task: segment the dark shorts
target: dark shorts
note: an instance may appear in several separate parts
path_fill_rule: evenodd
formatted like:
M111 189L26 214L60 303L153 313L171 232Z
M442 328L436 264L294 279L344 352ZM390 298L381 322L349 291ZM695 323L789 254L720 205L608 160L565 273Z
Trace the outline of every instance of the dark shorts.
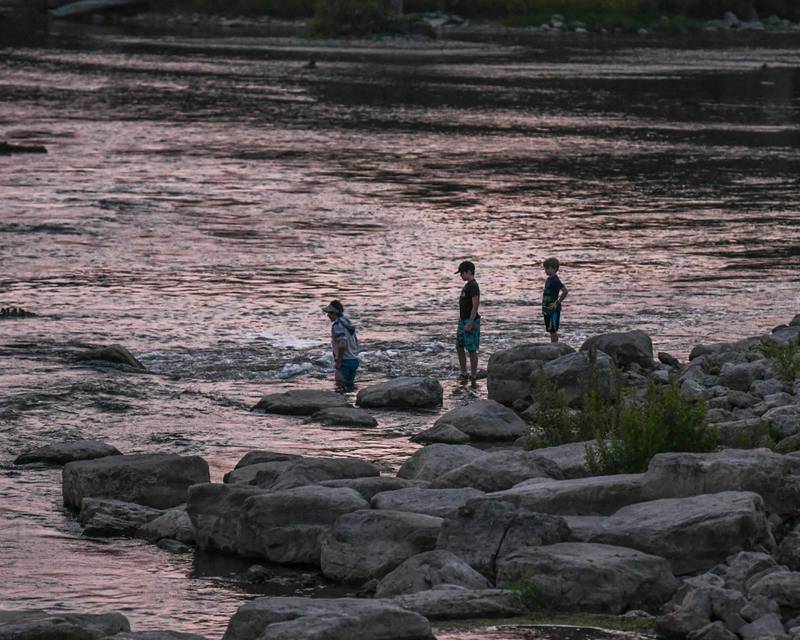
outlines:
M472 323L472 330L467 333L464 329L469 319L460 319L458 325L456 339L457 346L463 348L469 352L475 352L479 350L480 342L480 319L476 318Z
M557 332L559 327L561 314L560 309L544 316L544 324L547 332L552 333Z
M339 370L341 375L345 382L352 384L355 379L356 373L359 363L358 359L343 359Z

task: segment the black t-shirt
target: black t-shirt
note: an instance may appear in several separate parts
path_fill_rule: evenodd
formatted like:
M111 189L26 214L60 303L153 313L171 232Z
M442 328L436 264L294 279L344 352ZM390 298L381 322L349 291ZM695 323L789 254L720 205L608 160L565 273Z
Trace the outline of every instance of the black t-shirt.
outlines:
M475 280L470 280L463 286L460 296L459 301L460 319L469 319L472 311L472 301L473 297L481 295L478 284Z
M561 290L565 287L557 275L547 276L544 287L542 301L543 312L547 315L551 314L554 310L550 308L551 304L557 301ZM558 308L560 309L560 304Z

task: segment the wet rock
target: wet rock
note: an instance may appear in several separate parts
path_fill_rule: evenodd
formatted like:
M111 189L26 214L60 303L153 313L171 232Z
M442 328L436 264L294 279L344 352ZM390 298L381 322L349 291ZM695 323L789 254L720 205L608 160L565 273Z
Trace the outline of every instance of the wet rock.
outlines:
M536 547L525 547L504 555L497 563L497 585L509 584L520 580L533 579L539 588L543 606L550 610L619 614L630 608L653 608L667 602L678 587L678 582L672 574L669 563L663 558L618 546L566 542Z
M331 579L346 582L363 582L373 578L381 578L412 556L434 549L442 522L442 518L413 513L382 510L363 510L343 515L337 519L331 530L325 537L322 544L321 565L323 573Z
M359 406L367 408L396 408L405 409L437 407L442 404L443 390L438 380L430 377L399 377L380 384L371 386L360 390L357 395L356 402Z
M337 392L309 389L300 389L280 393L265 395L251 410L269 413L291 415L306 415L310 416L325 409L335 407L345 407L349 406L345 397Z
M389 601L351 598L319 599L292 597L263 597L252 600L241 606L230 620L224 636L225 640L259 640L263 638L274 640L320 640L324 638L346 638L350 640L434 640L428 619L416 613L402 608Z
M511 448L491 451L441 475L432 481L431 488L450 488L471 487L486 492L499 491L510 488L518 483L531 478L554 478L559 479L563 477L558 466L548 459L540 456L534 452L521 450L517 448Z
M654 500L624 507L610 517L566 516L566 521L572 532L572 541L596 542L627 547L669 559L676 576L709 568L735 552L762 544L770 544L770 536L765 517L763 501L756 493L731 491L683 498Z
M486 501L478 499L469 503L455 516L445 518L437 543L437 549L447 550L466 561L469 565L493 582L496 575L496 566L499 559L524 547L558 543L566 540L571 534L563 518L525 510L506 503Z
M370 501L377 493L388 492L410 488L423 488L427 487L429 483L421 481L416 481L393 477L385 476L367 477L359 478L330 480L319 482L319 486L330 487L344 487L351 488L357 491L365 500Z
M94 640L107 636L130 631L130 624L124 615L117 613L95 614L67 613L62 612L52 613L36 609L14 611L0 610L0 638L8 640Z
M0 156L25 153L47 153L46 148L42 145L36 145L12 143L0 141Z
M528 425L518 417L515 412L494 400L489 399L476 401L466 405L458 407L446 413L435 422L434 427L448 425L453 427L466 434L474 441L485 440L494 441L513 440L523 435L528 429Z
M664 364L675 369L680 369L682 366L679 360L670 354L665 352L658 352L657 356L659 361Z
M411 556L380 580L374 597L383 598L429 590L444 585L451 585L466 589L486 589L491 586L488 580L460 558L445 550L434 550Z
M379 469L373 464L363 460L352 458L304 458L291 461L275 475L272 470L268 472L262 469L255 477L254 484L263 488L277 491L315 484L326 480L347 479L366 477L376 477L380 475Z
M792 460L767 449L726 449L720 452L702 453L662 453L653 457L642 480L642 494L645 500L656 498L673 498L730 491L752 491L762 496L769 510L782 515L795 515L800 507L800 484L792 473Z
M640 330L625 332L614 332L591 337L582 344L580 351L595 350L609 355L618 366L625 367L635 363L648 370L653 367L653 355L652 340L648 334Z
M509 590L493 589L468 590L451 588L443 584L441 588L397 596L390 601L406 609L416 612L430 620L454 620L482 618L507 618L521 615L528 612L517 593Z
M362 409L351 407L332 407L321 410L310 417L312 421L335 426L372 427L378 426L378 422L370 413Z
M546 513L564 515L612 515L622 507L642 501L642 474L622 474L610 476L600 476L567 480L536 479L525 481L507 490L493 493L476 500L505 502L519 508Z
M90 361L124 365L133 369L141 371L146 371L146 367L133 356L124 346L118 344L114 344L106 347L93 347L75 355L76 361Z
M533 388L531 381L532 374L542 367L544 363L570 353L574 353L574 349L562 343L555 344L532 344L520 345L494 353L489 360L487 370L487 392L489 398L506 405L510 405L516 401L529 398Z
M250 497L263 494L265 490L250 485L207 483L190 487L188 494L187 512L195 528L197 545L202 549L210 549L250 556L257 555L257 550L251 549L244 542L241 529L241 515L246 500Z
M436 425L411 437L411 441L422 443L465 444L471 441L470 436L451 425L447 424Z
M612 374L612 360L606 353L596 352L594 363L587 351L582 352L569 354L548 362L538 371L532 375L532 385L536 387L539 376L544 376L556 384L565 395L567 402L570 406L578 406L587 390L591 379L595 380L597 393L604 398L609 398L613 395L615 378Z
M279 452L264 450L253 450L244 455L235 466L235 470L251 465L271 462L288 461L301 459L303 456L296 454L290 454Z
M300 455L294 459L290 460L276 460L264 462L258 462L235 468L234 470L225 474L223 479L225 483L235 484L256 485L260 473L261 475L261 482L268 486L272 482L273 482L294 462L300 459Z
M445 517L456 514L459 508L466 504L469 499L483 495L481 491L471 488L441 489L413 488L407 488L398 490L379 493L373 497L370 504L373 509L383 509L419 513L439 517Z
M240 555L257 555L276 563L320 564L320 553L323 536L330 531L331 527L342 515L369 508L368 504L354 489L306 486L278 491L271 491L247 498L242 505L240 520Z
M169 538L161 538L156 544L157 547L170 553L179 554L188 554L194 552L194 547L177 540Z
M209 482L209 467L205 460L197 456L182 456L171 454L137 454L115 456L67 463L62 472L62 490L64 505L76 511L84 497L109 498L164 509L177 506L187 501L187 489L193 484Z
M484 451L465 445L430 444L415 452L401 467L398 471L397 476L404 479L415 480L432 481L449 471L485 455Z
M52 465L62 465L72 461L87 460L111 456L122 455L116 448L106 443L95 440L78 440L68 442L52 443L24 453L19 456L14 460L14 464L22 465L23 464L40 463Z
M128 502L98 498L84 498L81 502L81 506L78 518L84 529L84 535L101 537L106 536L134 536L140 527L161 515L160 510Z
M152 542L157 542L162 539L173 539L182 543L194 544L196 540L196 530L187 511L186 506L168 510L140 527L136 532L136 536Z

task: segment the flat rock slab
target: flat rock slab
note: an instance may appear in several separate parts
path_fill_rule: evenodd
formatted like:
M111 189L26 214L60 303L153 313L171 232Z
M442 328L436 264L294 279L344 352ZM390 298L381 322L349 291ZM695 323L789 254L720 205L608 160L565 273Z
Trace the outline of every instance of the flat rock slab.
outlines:
M504 556L498 562L497 577L498 585L510 584L522 580L532 582L538 587L542 605L549 610L619 614L629 609L658 607L668 600L678 587L678 582L672 574L669 563L663 558L617 546L567 542L537 547L525 547Z
M430 377L400 377L375 385L360 390L357 395L356 402L359 406L367 408L391 408L408 409L437 407L442 404L443 396L443 389L438 380Z
M248 498L243 505L240 518L240 554L254 553L270 561L280 563L319 564L322 540L336 520L344 514L368 508L368 504L355 490L347 488L331 488L316 486L306 486L280 491L271 491Z
M292 390L282 393L266 395L253 407L253 411L287 415L305 415L310 416L324 409L335 407L345 407L350 406L344 396L333 391L313 390Z
M487 454L483 451L468 445L453 445L437 443L425 446L414 453L398 470L397 477L413 480L432 481L451 470L452 470Z
M426 618L389 601L351 598L317 599L294 597L264 597L255 599L240 607L231 619L222 640L317 640L328 639L367 640L433 640L430 624Z
M104 457L122 455L119 451L111 445L97 440L79 440L67 442L54 443L23 453L14 460L14 464L18 465L36 463L52 465L62 465L72 461L96 459Z
M453 409L442 416L434 423L434 427L450 426L469 436L473 441L501 441L514 440L526 433L529 427L514 411L494 400L488 399L473 402Z
M273 490L282 490L315 484L327 480L360 478L365 477L378 477L381 473L376 466L366 461L354 458L309 458L291 461L276 474L262 470L256 476L252 484Z
M130 631L130 625L126 617L119 613L97 614L65 613L51 613L41 610L22 610L16 611L0 610L0 637L4 640L73 640L92 640Z
M770 541L763 501L757 494L750 492L722 492L685 498L654 500L624 507L609 517L565 516L572 533L572 541L602 543L632 548L670 560L673 572L678 575L696 572L712 567L738 551L749 549Z
M443 425L436 425L412 436L410 441L426 444L433 443L456 444L465 444L471 441L470 436L451 425L445 424Z
M516 592L500 589L463 590L442 588L398 596L389 601L398 605L405 609L419 613L429 620L442 620L488 618L507 618L526 614L527 610Z
M376 578L380 579L410 557L420 553L434 549L442 522L441 518L415 513L368 509L347 514L338 518L322 543L321 562L322 571L329 578L344 582L357 583Z
M376 494L384 492L416 487L421 488L427 487L429 483L422 481L417 481L387 476L381 476L377 477L369 477L346 479L327 480L319 482L320 486L331 487L347 487L356 490L365 500L370 501Z
M564 477L556 464L534 452L515 448L491 450L467 463L444 473L432 481L431 488L448 488L471 487L486 492L502 491L530 478L547 478L560 479Z
M383 509L421 513L438 517L445 517L456 514L460 508L466 504L468 500L483 495L481 491L471 488L441 489L415 488L406 488L397 490L380 493L374 496L370 503L373 509Z
M445 585L471 590L491 588L489 581L460 558L445 550L434 550L412 556L384 577L377 586L375 598L383 598L429 590Z
M328 425L335 426L374 427L378 425L378 421L368 412L362 409L351 407L330 407L317 412L310 417L312 421Z
M83 498L78 519L84 529L84 534L90 536L134 536L139 528L162 515L162 511L154 508L127 502L98 498Z
M78 511L82 499L86 497L102 497L140 504L160 509L170 508L186 502L188 487L194 484L209 482L209 467L205 460L197 456L182 456L171 454L137 454L115 456L67 463L62 472L62 493L65 506Z
M586 477L592 475L588 467L586 460L586 446L594 443L594 441L585 441L583 442L576 442L536 449L533 450L536 454L549 460L556 464L561 471L564 478L575 478Z
M642 474L619 474L619 475L557 480L538 478L522 482L507 490L488 494L483 499L487 501L501 501L533 511L564 515L612 515L622 507L642 501Z

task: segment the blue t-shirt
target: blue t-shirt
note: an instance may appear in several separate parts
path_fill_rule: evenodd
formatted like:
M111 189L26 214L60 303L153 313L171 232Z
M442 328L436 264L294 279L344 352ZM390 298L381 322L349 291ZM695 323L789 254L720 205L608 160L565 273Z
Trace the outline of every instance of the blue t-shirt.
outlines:
M550 315L555 311L560 310L560 306L556 309L551 309L550 305L557 301L560 291L565 287L557 275L547 276L544 286L542 300L542 310L545 315Z

